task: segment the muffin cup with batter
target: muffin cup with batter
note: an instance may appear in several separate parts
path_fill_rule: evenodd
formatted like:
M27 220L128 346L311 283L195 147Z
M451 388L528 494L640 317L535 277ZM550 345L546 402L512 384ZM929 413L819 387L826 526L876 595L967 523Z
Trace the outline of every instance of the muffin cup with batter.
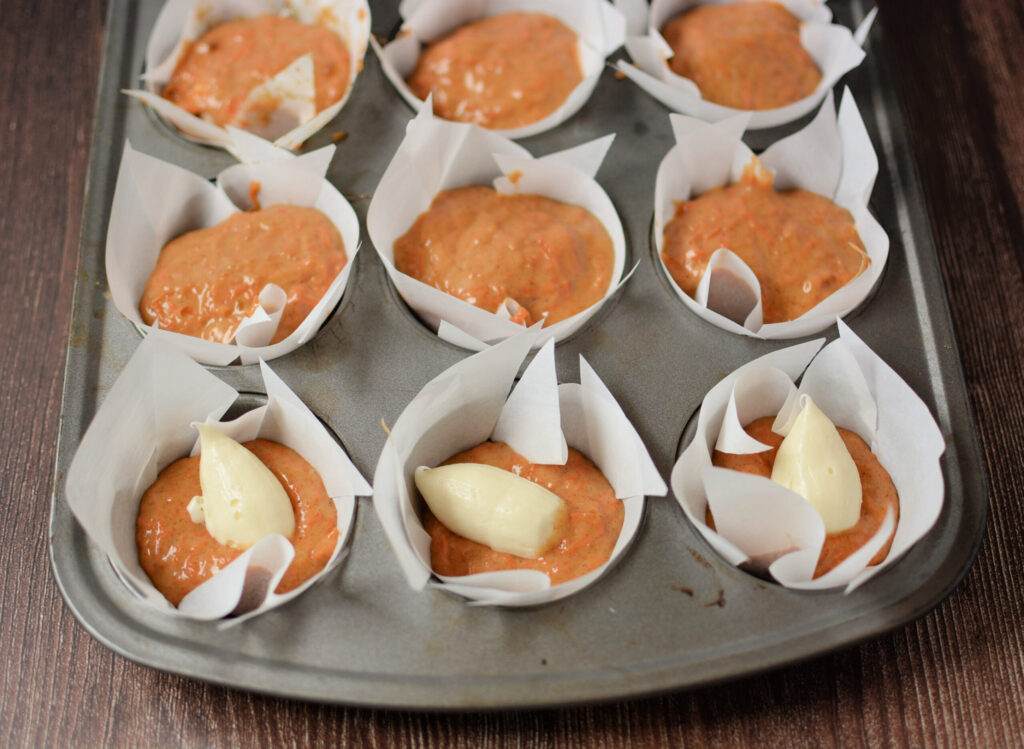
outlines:
M938 459L946 448L941 432L927 406L904 381L840 320L839 339L822 348L823 338L769 353L737 369L710 390L702 402L693 439L683 451L671 474L671 488L688 519L703 537L727 562L769 576L786 587L808 590L844 587L848 593L890 565L923 537L936 521L943 506L944 482ZM899 498L899 522L890 513L872 539L824 575L813 578L826 533L821 516L802 497L770 479L712 465L713 451L745 455L764 451L766 446L753 440L743 429L754 420L795 411L801 394L807 394L835 425L860 435L891 477ZM892 537L892 546L879 565L867 565ZM706 510L710 507L717 531L706 524ZM794 383L803 374L798 388Z
M461 0L433 0L429 2L404 2L401 8L405 15L402 27L395 39L382 48L372 37L370 42L380 59L385 74L403 98L418 112L425 103L413 93L406 80L413 72L425 45L477 19L513 12L540 12L558 19L578 36L577 48L582 80L569 94L566 100L551 113L533 122L518 127L491 130L508 138L525 138L554 128L576 113L590 97L605 67L605 58L623 44L626 30L625 19L612 5L601 0L484 0L477 2L465 2Z
M456 364L428 383L404 410L392 428L374 475L374 507L411 589L419 591L430 585L485 605L526 606L562 599L593 583L622 556L640 526L645 495L663 496L667 489L640 438L609 391L581 356L581 384L556 384L554 345L550 340L539 351L510 393L520 366L534 342L538 331L531 329ZM488 440L502 441L533 464L565 465L569 447L577 448L599 468L624 506L624 521L610 558L599 567L579 577L552 586L549 575L533 570L506 570L454 577L432 575L430 549L431 539L424 528L421 512L424 506L412 479L417 465L436 466L454 455Z
M502 195L535 194L585 208L601 223L611 239L614 256L610 281L607 290L598 302L565 319L544 327L536 346L551 338L560 341L577 331L625 282L626 246L621 221L611 201L594 177L615 137L610 135L536 160L525 149L506 138L476 126L440 120L424 108L408 126L407 133L378 185L368 210L367 229L381 259L399 294L426 324L436 331L442 339L475 350L522 332L523 326L491 311L473 305L395 269L394 241L406 233L441 191L471 185L489 185Z
M201 620L216 620L237 612L227 623L234 624L290 601L339 564L352 526L356 496L370 495L370 487L329 432L267 364L260 364L267 403L229 422L218 421L234 402L239 393L177 349L151 337L142 342L114 384L86 432L69 468L66 491L69 506L93 542L104 552L127 587L153 609L166 615ZM199 452L197 433L191 422L209 422L239 442L263 437L291 448L316 469L337 512L338 541L325 569L284 595L273 592L294 556L292 543L277 533L261 540L187 595L176 608L156 589L140 565L136 541L136 519L142 495L165 467L182 457Z
M324 178L335 149L332 145L298 157L247 133L232 129L233 147L250 162L233 166L220 173L215 184L181 168L138 152L126 143L116 185L107 234L105 262L108 282L115 305L144 335L164 337L202 363L215 365L248 364L283 356L312 338L342 297L359 245L359 222L346 199ZM221 343L154 327L144 322L138 306L162 248L174 238L194 230L213 226L252 206L249 190L258 182L258 200L262 208L282 204L316 208L324 214L340 233L348 260L311 311L291 334L271 344L286 301L280 288L269 284L259 296L260 306L240 325L232 343Z
M805 128L771 145L757 158L774 176L773 187L780 191L799 188L824 197L850 213L866 252L867 262L861 273L795 319L763 324L760 282L747 264L727 247L715 251L692 298L673 279L662 259L665 229L675 214L677 205L714 188L740 181L755 155L742 141L749 115L743 114L714 124L675 114L669 115L677 142L661 162L656 178L653 238L657 257L667 280L684 304L700 317L730 332L766 339L794 338L820 332L865 301L880 277L888 257L889 237L867 208L878 167L877 157L852 95L846 89L837 116L830 92L820 112ZM726 315L727 309L714 310L708 301L718 298L747 301L738 314Z
M270 140L280 147L294 150L336 116L346 102L362 67L370 32L370 12L367 0L167 0L156 21L146 48L145 90L128 90L124 92L144 102L185 135L200 142L232 151L234 141L227 128L186 111L161 95L190 44L218 25L231 21L269 15L291 18L303 24L323 27L340 38L348 52L349 60L348 86L340 99L316 112L313 64L308 54L301 57L251 92L248 98L261 112L261 116L247 127L250 131ZM276 106L268 113L264 104L269 101Z
M814 109L845 73L859 65L865 56L862 47L877 12L873 9L854 32L840 25L830 23L833 15L824 3L817 0L777 0L801 21L800 41L821 72L821 80L812 93L792 103L772 109L743 110L719 104L704 98L695 82L674 72L667 61L674 55L672 49L660 32L665 24L676 16L704 4L721 5L737 3L745 0L721 0L707 4L699 0L654 0L647 14L645 0L617 0L630 22L625 45L633 61L618 60L616 67L645 91L674 111L711 122L726 119L742 111L750 111L749 129L761 129L779 126L797 119Z

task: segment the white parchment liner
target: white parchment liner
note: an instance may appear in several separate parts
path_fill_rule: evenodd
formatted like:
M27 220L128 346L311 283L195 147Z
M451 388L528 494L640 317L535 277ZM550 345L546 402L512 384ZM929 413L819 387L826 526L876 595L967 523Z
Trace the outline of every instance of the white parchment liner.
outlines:
M264 591L247 589L245 613L225 623L235 624L287 602L308 588L340 562L352 524L356 496L367 496L373 491L329 432L267 364L260 362L268 403L230 422L217 422L237 398L236 391L174 347L150 337L140 344L100 407L76 451L67 475L66 496L71 510L94 543L109 557L113 566L128 587L154 609L171 616L202 620L220 619L235 611L242 597L247 573L261 567L272 575ZM155 588L139 564L135 537L140 498L162 469L179 458L199 452L198 436L192 421L216 423L218 429L238 441L265 438L291 447L318 471L338 513L338 543L325 570L292 591L280 595L273 592L295 554L290 541L278 534L267 536L189 594L175 607Z
M786 587L813 590L845 586L849 593L893 562L927 533L937 519L943 505L944 485L939 459L946 446L939 428L922 399L843 322L838 320L839 339L822 348L823 338L769 353L737 369L708 392L701 405L695 436L674 466L670 486L685 514L705 539L730 563L765 571ZM835 424L861 436L889 473L899 494L900 517L891 549L882 564L868 568L867 564L891 535L893 518L891 514L872 540L821 578L811 579L826 535L819 514L802 497L770 479L712 466L712 454L715 449L738 454L752 454L768 448L745 434L743 426L758 418L777 415L776 425L784 423L797 408L800 394L807 394ZM718 533L705 525L705 508L710 504ZM799 388L792 383L804 372Z
M312 338L342 297L359 245L359 222L349 203L324 177L336 147L328 146L297 157L243 131L232 130L234 149L251 163L235 165L218 174L216 185L191 172L141 153L125 143L108 226L105 256L107 279L116 308L146 335L164 337L204 364L227 365L239 358L244 365L285 355ZM137 307L161 250L171 239L193 230L213 226L250 207L249 187L253 180L261 184L258 198L263 208L280 203L317 208L331 220L341 234L348 260L315 307L288 337L270 346L287 299L281 288L269 283L260 297L261 305L239 326L234 343L226 344L159 329L145 324Z
M466 597L475 605L527 606L556 600L577 592L596 580L626 549L639 527L645 495L663 496L667 489L635 429L592 368L580 357L581 384L556 384L554 342L550 340L541 348L510 395L510 387L540 328L536 326L458 363L428 383L408 405L395 424L378 463L374 478L374 507L411 588L422 591L430 579L430 538L423 528L413 501L422 506L413 482L413 472L418 465L435 466L459 452L490 439L505 442L533 463L565 465L568 445L577 449L596 463L624 504L625 514L622 531L608 562L582 577L553 586L546 574L532 570L512 570L457 577L438 576L432 586Z
M613 6L603 0L429 0L404 0L399 7L404 24L395 39L382 48L373 37L370 42L380 60L385 74L403 98L418 112L425 102L416 97L405 82L414 70L422 49L426 43L437 39L474 20L512 12L541 12L557 18L579 36L578 53L583 80L569 95L565 102L549 115L533 123L512 129L495 129L491 131L512 139L525 138L554 128L576 113L588 100L604 68L605 58L624 43L626 30L625 19Z
M805 128L774 143L758 157L762 165L774 173L773 187L778 190L800 188L822 195L850 212L871 262L863 273L793 321L762 325L760 284L747 264L726 248L716 250L698 287L696 299L685 293L674 281L661 259L665 227L675 215L676 203L687 200L715 187L739 181L754 154L741 140L749 115L741 114L715 124L675 114L669 115L677 143L661 161L656 178L654 236L659 263L680 299L700 317L731 332L767 339L794 338L820 332L864 302L880 276L888 258L889 237L867 208L878 169L878 159L854 99L847 88L836 116L830 92L818 114ZM707 307L716 269L726 269L745 281L757 303L742 325Z
M185 134L201 142L231 150L233 143L228 130L187 112L160 95L170 79L188 44L216 26L229 21L268 14L289 16L305 24L323 26L339 36L349 51L351 67L349 85L342 99L321 111L316 113L312 55L303 55L268 82L251 91L247 101L256 102L269 93L282 101L269 123L260 128L252 127L251 131L265 138L272 139L277 146L294 150L337 115L348 99L361 68L370 34L370 12L366 0L167 0L158 17L148 42L146 53L145 90L127 90L123 92L143 101Z
M465 186L491 184L500 194L537 194L585 208L601 222L612 240L614 255L613 271L608 290L600 301L570 317L546 327L536 346L550 338L559 342L579 329L628 278L623 276L626 257L625 239L621 221L609 197L594 178L614 138L613 134L536 160L522 147L497 134L470 124L449 122L435 117L427 106L408 124L407 133L379 183L368 210L367 228L372 241L399 293L424 321L450 342L480 350L483 343L493 343L521 332L524 327L492 312L475 306L398 271L394 265L394 242L407 232L440 191Z
M695 82L673 72L667 62L674 53L659 31L672 18L699 5L730 5L744 0L653 0L648 15L645 0L616 0L616 5L630 22L625 44L634 64L619 59L615 66L640 87L672 110L707 121L719 121L745 111L750 113L749 129L761 129L781 125L797 119L814 109L845 73L859 65L865 56L862 48L878 9L871 10L853 34L843 26L831 23L832 13L823 0L778 0L801 21L801 42L822 72L822 80L812 94L792 104L770 110L741 110L704 100Z

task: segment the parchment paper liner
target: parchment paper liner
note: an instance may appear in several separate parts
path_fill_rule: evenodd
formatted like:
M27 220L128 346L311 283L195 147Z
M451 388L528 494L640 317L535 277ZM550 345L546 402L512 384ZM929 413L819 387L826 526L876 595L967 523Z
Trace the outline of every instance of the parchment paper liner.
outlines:
M260 362L268 403L230 422L217 423L237 397L237 392L176 348L149 337L142 342L111 389L81 441L68 472L66 490L68 505L92 541L100 547L130 590L158 612L171 616L200 620L219 620L235 610L246 591L245 612L224 624L236 624L285 603L303 592L340 562L352 525L356 495L369 495L373 491L329 432L266 363ZM182 456L199 453L198 434L189 424L194 421L216 423L219 430L241 442L261 436L293 448L318 471L338 513L338 542L327 568L294 590L281 595L273 592L295 554L290 541L278 534L267 536L186 596L177 609L155 588L139 564L135 538L137 513L142 494L155 480L159 471ZM245 585L246 575L259 567L269 571L271 579L264 590Z
M572 316L544 328L543 335L534 341L537 346L549 338L560 341L577 331L624 283L626 248L622 224L610 199L594 178L614 138L613 134L536 160L524 148L501 136L473 125L449 122L435 117L427 106L408 124L407 133L383 175L368 209L367 231L399 294L441 338L476 350L522 332L523 326L448 294L398 271L394 265L394 242L408 231L420 214L428 210L436 194L442 190L472 185L491 184L500 194L537 194L586 208L603 224L612 241L614 253L613 275L603 299Z
M846 89L836 116L830 92L818 114L805 128L774 143L759 156L761 164L774 173L774 187L779 190L802 188L823 196L850 211L871 262L863 273L793 321L762 325L760 288L752 271L738 256L723 247L715 252L698 287L696 299L685 293L670 275L661 258L665 227L674 216L676 203L690 199L714 187L739 181L754 153L741 141L749 115L741 114L715 124L675 114L669 115L677 143L660 163L656 179L654 237L658 260L670 284L684 304L704 319L731 332L767 339L797 338L824 330L838 317L846 315L866 299L881 274L888 257L889 237L867 208L878 169L878 160L852 94ZM741 325L707 307L715 268L725 268L747 283L757 304Z
M146 155L125 144L108 225L106 249L106 273L115 307L145 335L165 338L197 360L210 365L227 365L239 358L244 365L283 356L312 338L342 297L359 245L359 221L347 200L324 178L335 149L332 145L297 157L247 133L232 129L234 149L253 163L235 165L218 174L216 185L184 169ZM250 206L249 187L252 180L260 182L259 200L263 208L281 203L318 208L339 229L349 260L311 312L288 337L269 346L285 303L284 292L272 284L265 288L271 294L259 297L262 303L241 325L232 344L218 343L145 325L137 307L161 250L168 241L187 232L214 225ZM269 297L274 304L265 309Z
M577 592L593 582L620 557L639 528L645 495L664 495L667 489L641 440L616 401L584 359L580 358L581 384L556 384L554 342L549 340L537 354L510 395L509 389L540 328L536 326L458 363L428 383L408 405L395 424L378 463L374 478L374 506L411 589L422 590L431 578L429 540L414 506L413 472L418 465L435 466L457 453L490 439L504 441L533 463L565 465L568 445L577 448L598 466L624 503L625 515L622 530L609 562L581 577L553 586L546 574L531 570L503 571L458 577L436 576L432 586L466 597L475 605L527 606L556 600Z
M268 14L288 15L303 23L324 26L342 38L350 54L350 81L345 93L339 101L316 114L312 59L309 55L302 56L265 84L254 89L246 101L259 101L261 94L270 94L283 101L266 127L250 127L251 132L274 141L278 147L294 150L336 116L348 99L358 74L362 70L371 24L369 7L366 0L167 0L160 13L149 38L146 53L146 71L142 77L147 90L128 89L123 92L141 100L189 137L210 145L222 147L235 154L233 140L228 130L187 112L160 95L173 73L185 50L185 46L216 26L228 21Z
M695 436L673 468L670 486L686 516L713 548L732 564L766 571L785 587L814 590L844 586L849 593L892 563L927 533L937 519L943 505L944 483L938 460L946 447L941 432L927 407L911 388L840 320L839 339L822 348L823 338L769 353L737 369L709 391L702 402ZM768 447L748 437L742 427L757 418L778 415L776 424L784 422L798 406L798 395L806 393L836 425L860 434L889 473L899 494L900 516L891 550L881 564L867 568L867 563L884 544L892 529L891 516L871 541L831 571L816 580L811 580L826 533L821 518L803 498L769 479L711 466L713 449L742 454L761 452ZM705 509L710 502L718 533L705 524ZM792 384L804 372L799 389Z
M653 0L648 15L645 0L616 0L616 5L628 20L628 30L625 45L634 63L618 60L615 67L664 105L675 111L707 121L724 120L744 111L750 114L749 129L762 129L785 124L801 117L818 106L843 75L860 64L865 56L862 48L878 10L870 11L855 32L831 22L832 13L823 0L778 0L802 21L801 42L822 72L822 79L812 94L792 104L769 110L741 110L704 100L696 83L673 72L667 62L674 52L659 32L666 22L687 10L700 5L727 5L744 0Z
M613 6L602 0L429 0L404 0L400 5L400 13L404 21L397 37L382 48L372 37L370 43L380 60L384 73L399 93L414 110L421 111L425 102L414 95L405 81L412 74L424 45L472 21L482 18L516 11L544 13L557 18L579 36L578 50L583 79L562 105L546 117L518 128L489 130L510 139L525 138L554 128L576 113L588 100L604 68L605 58L624 43L626 30L625 19Z

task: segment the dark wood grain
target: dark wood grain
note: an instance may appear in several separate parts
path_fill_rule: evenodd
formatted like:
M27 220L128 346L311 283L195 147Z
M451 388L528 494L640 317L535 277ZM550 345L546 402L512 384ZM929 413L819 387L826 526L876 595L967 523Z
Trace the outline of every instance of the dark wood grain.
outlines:
M886 3L882 11L943 269L990 489L991 516L981 555L962 585L935 611L900 631L834 655L731 684L640 701L556 711L467 715L436 715L335 708L266 698L200 684L142 668L113 655L87 635L64 607L49 570L47 528L62 374L104 11L102 0L7 0L0 17L0 254L5 266L0 279L0 431L4 441L0 464L0 746L125 746L352 745L605 747L707 745L1020 745L1024 731L1024 596L1020 580L1024 552L1024 255L1024 3L999 0L908 0Z

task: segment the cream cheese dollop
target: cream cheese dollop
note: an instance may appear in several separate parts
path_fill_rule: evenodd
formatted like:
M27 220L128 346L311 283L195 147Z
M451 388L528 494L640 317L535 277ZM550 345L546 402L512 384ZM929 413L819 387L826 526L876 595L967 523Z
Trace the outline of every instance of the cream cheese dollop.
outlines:
M277 533L290 538L295 528L294 511L286 491L274 474L249 450L209 424L193 423L201 436L200 473L201 496L194 497L187 507L193 522L204 522L209 533L219 543L237 549L247 549L266 536Z
M807 500L822 518L827 533L835 533L849 529L859 521L861 510L862 488L858 469L835 426L807 394L800 396L800 410L786 431L775 430L785 436L778 450L771 476L772 480L785 486Z
M454 533L498 551L526 558L537 558L558 544L565 534L568 526L568 512L564 501L557 495L540 485L506 470L484 464L462 463L432 468L421 466L416 469L414 479L417 487L435 517Z

